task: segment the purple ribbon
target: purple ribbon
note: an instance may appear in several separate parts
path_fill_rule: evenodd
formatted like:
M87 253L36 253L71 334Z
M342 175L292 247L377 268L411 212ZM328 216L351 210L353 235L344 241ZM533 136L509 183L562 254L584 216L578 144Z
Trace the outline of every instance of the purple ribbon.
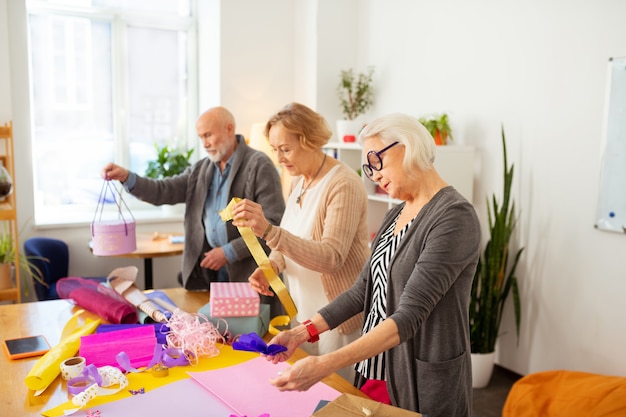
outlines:
M122 369L127 372L133 372L135 373L142 372L151 368L158 364L161 364L169 368L176 366L184 366L189 364L189 361L180 349L172 348L165 348L164 350L163 345L156 343L153 356L149 364L143 370L139 370L133 367L130 362L130 359L126 353L122 351L116 355L116 360Z
M69 393L74 396L79 394L95 383L96 384L101 385L102 381L102 378L94 364L90 364L83 370L82 374L76 377L70 379L67 383L67 388Z
M287 347L279 344L273 344L267 345L260 336L253 332L240 335L232 345L233 350L239 350L257 352L264 354L268 356L273 356L279 353L287 351Z

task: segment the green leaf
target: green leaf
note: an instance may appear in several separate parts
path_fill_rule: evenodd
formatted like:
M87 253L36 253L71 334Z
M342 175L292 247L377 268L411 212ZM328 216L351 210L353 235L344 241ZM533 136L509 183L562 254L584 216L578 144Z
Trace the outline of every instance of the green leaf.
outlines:
M145 174L146 177L156 179L160 179L173 176L182 173L185 169L191 165L190 158L195 149L184 151L166 146L160 147L157 143L155 145L157 156L155 160L149 161Z
M511 189L514 171L513 165L508 166L504 128L502 128L502 137L504 168L503 173L504 184L501 203L494 193L490 202L487 198L487 214L490 237L479 260L472 286L469 316L470 320L470 337L472 353L489 353L494 352L504 308L508 298L512 293L515 316L516 335L519 343L519 335L521 320L521 305L518 281L515 272L523 251L522 247L516 252L513 262L509 266L509 257L510 241L513 235L517 220L514 202L511 198Z

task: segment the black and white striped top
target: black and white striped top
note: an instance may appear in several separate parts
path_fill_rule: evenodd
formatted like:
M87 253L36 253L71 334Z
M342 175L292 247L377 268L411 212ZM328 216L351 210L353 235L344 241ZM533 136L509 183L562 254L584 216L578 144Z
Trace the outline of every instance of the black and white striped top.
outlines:
M387 273L390 262L402 238L412 222L412 219L396 236L392 235L400 213L398 215L381 236L372 254L370 272L372 276L373 289L372 294L372 307L368 313L365 320L362 332L364 334L370 331L386 318ZM356 371L368 379L385 380L385 354L384 352L376 356L362 361L356 365Z

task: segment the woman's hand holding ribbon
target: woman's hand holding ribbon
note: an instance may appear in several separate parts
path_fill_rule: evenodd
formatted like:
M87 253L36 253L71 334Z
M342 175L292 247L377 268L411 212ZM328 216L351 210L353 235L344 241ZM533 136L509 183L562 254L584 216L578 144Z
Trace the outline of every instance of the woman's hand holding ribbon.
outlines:
M274 296L274 294L270 287L270 285L262 269L257 267L254 272L250 276L248 279L251 287L258 293L262 295L269 296Z
M286 350L284 352L280 352L272 356L266 356L267 360L272 362L275 364L287 361L294 353L299 346L307 340L307 339L302 340L302 338L297 337L294 332L291 330L281 332L277 335L272 338L269 343L270 345L274 344L279 345L286 347Z
M232 222L235 227L249 227L257 237L261 237L266 229L269 223L265 216L261 205L248 199L243 199L232 207L232 215L233 219Z

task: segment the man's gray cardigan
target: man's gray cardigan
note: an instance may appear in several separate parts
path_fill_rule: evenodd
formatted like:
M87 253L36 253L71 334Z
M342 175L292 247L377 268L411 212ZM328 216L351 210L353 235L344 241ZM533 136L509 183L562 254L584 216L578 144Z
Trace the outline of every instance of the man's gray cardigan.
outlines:
M206 249L206 241L203 217L206 198L213 179L215 164L206 157L185 170L182 174L173 177L157 180L137 176L136 184L129 192L140 199L155 205L185 203L184 230L185 238L182 271L183 285L189 289L206 289L207 283L189 282L190 275ZM247 198L262 205L265 216L270 223L276 225L280 224L285 207L280 178L276 168L268 156L261 152L247 146L242 136L237 135L238 146L233 159L228 181L229 202L233 197ZM247 279L257 266L237 228L227 222L227 235L240 260L227 265L230 281L247 282ZM270 249L261 241L267 254Z
M400 344L386 352L386 382L393 405L434 417L461 417L471 415L472 385L469 331L469 306L471 287L480 251L480 226L473 206L451 186L441 189L422 209L406 232L389 264L387 285L386 312L388 318L393 319L399 330ZM371 309L372 287L369 260L353 287L341 295L319 312L333 329L346 319L363 310L367 313ZM405 205L401 203L388 212L371 247L376 245L381 232L387 229Z

